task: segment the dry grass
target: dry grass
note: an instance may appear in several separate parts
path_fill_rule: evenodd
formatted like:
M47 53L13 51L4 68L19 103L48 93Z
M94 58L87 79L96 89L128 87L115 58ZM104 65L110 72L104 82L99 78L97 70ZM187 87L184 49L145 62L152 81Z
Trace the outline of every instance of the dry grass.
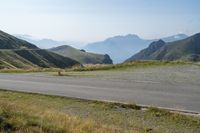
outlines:
M66 132L73 133L103 133L108 132L112 133L120 131L118 129L110 128L103 125L97 125L93 120L87 119L81 119L74 116L71 116L65 113L60 112L50 109L45 109L38 106L33 105L29 106L25 104L21 104L13 102L4 102L0 101L0 131L3 132L31 132L52 133L68 133Z
M28 132L41 133L108 133L153 133L168 133L175 132L180 133L195 133L200 132L200 119L196 117L182 115L155 108L151 108L148 110L144 111L138 106L134 104L125 104L104 102L85 100L43 95L22 93L6 91L0 91L0 132L4 133L11 132L24 133Z

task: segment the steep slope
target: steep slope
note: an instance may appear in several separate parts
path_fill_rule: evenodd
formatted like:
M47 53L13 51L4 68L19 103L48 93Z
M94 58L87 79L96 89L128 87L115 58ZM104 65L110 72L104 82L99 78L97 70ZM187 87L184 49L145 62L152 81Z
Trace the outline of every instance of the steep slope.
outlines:
M167 45L163 47L162 47L156 51L156 52L151 55L153 57L151 57L152 59L163 60L182 60L199 61L200 59L200 33L198 33L188 38L183 40L170 43Z
M159 39L154 39L150 40L142 39L136 35L132 34L124 36L117 36L110 38L107 39L103 41L99 42L92 43L87 45L84 49L88 50L87 51L104 54L108 54L112 58L114 63L120 63L124 61L126 59L130 57L134 54L147 47L148 47L149 44L154 41L156 41ZM172 36L163 38L164 41L169 42L185 39L187 36L183 34L178 34Z
M142 60L146 60L151 59L151 55L155 52L160 48L166 44L163 40L159 40L159 41L152 42L149 46L149 47L143 50L142 50L138 53L133 56L126 61L135 60L139 60L137 59Z
M68 57L77 61L83 64L112 64L112 61L108 55L104 55L100 54L90 53L83 50L79 50L74 48L70 46L64 45L65 46L60 46L55 48L49 49L51 51L66 57Z
M143 50L137 54L133 56L129 59L126 61L137 60L183 60L196 61L200 61L200 33L199 33L183 40L173 42L169 43L166 44L160 47L158 46L156 50L153 51L149 54L144 57L143 56L144 53L149 53L147 52L151 50L150 49L151 45L146 49Z
M23 49L21 48L28 49L36 49L38 48L34 45L23 40L17 38L2 31L0 31L0 49Z
M38 49L30 50L18 49L20 50L0 50L0 68L29 68L38 67L51 68L49 67L58 68L63 68L70 67L77 64L81 64L76 61L66 57L61 56L49 51L45 50Z
M80 63L72 59L65 57L59 55L49 51L40 49L36 47L36 46L32 44L12 36L4 32L0 31L0 68L24 68L43 67L47 68L51 67L62 68L70 67L77 64L81 64Z

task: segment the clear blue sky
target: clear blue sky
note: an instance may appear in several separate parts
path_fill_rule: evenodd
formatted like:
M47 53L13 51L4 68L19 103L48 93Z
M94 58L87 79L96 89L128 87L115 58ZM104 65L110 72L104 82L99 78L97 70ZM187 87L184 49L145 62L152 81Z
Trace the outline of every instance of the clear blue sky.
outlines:
M200 31L200 0L0 0L0 29L12 34L27 34L35 36L55 39L60 40L69 40L90 42L104 39L108 37L116 35L137 34L144 38L158 38L178 33L183 33L191 35Z

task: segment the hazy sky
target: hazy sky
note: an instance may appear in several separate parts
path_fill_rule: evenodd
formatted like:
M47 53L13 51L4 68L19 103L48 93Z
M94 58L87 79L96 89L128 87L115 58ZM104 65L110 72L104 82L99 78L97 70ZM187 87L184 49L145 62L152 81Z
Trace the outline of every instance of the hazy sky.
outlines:
M108 37L116 35L137 34L144 38L157 38L178 33L185 33L189 35L200 32L200 0L0 0L0 30L2 30L12 34L27 34L35 36L55 39L60 40L72 40L77 41L90 42L104 39Z

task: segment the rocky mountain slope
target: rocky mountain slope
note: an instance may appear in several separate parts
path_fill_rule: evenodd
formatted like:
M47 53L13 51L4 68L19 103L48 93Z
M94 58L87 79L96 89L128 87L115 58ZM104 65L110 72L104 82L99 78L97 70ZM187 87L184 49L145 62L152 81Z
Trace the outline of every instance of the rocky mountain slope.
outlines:
M185 39L169 43L165 43L162 41L153 42L153 43L149 45L149 47L141 51L130 58L126 61L139 60L183 60L196 61L200 61L200 33L199 33Z

